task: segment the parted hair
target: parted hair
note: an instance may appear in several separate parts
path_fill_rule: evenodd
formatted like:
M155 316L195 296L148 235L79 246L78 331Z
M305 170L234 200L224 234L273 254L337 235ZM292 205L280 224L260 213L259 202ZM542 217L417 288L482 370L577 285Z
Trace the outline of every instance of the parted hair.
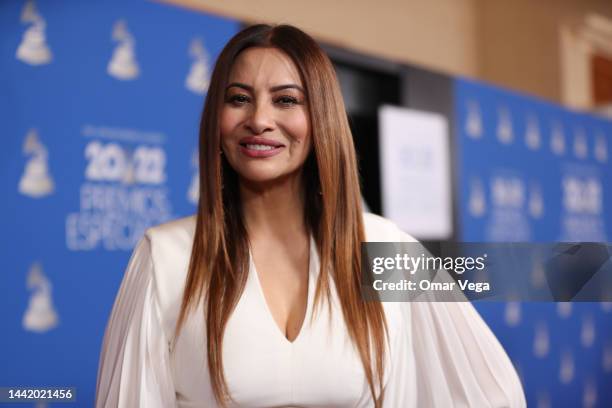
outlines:
M178 337L188 315L202 305L206 330L208 367L213 391L219 405L226 406L231 400L223 369L222 353L224 332L229 318L243 292L249 271L249 238L245 226L239 190L239 177L221 154L220 115L232 66L241 52L250 47L273 47L288 55L299 71L304 86L309 109L312 137L312 149L303 166L304 221L315 239L321 262L314 300L316 306L329 305L333 280L350 338L361 359L367 381L376 407L382 407L384 360L388 335L382 303L363 300L360 294L361 280L360 242L365 241L359 180L355 150L338 81L332 63L322 49L309 35L290 25L274 26L259 24L244 29L231 38L220 54L214 67L200 122L199 139L200 190L195 234L184 292L174 339Z

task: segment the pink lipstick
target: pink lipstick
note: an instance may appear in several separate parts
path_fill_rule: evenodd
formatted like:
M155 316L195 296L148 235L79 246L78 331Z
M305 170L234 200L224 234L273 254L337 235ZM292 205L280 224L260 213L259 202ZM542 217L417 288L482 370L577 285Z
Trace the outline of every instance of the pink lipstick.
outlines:
M262 158L274 156L279 153L285 146L281 143L267 138L256 136L249 136L239 140L240 147L240 151L247 156L253 158Z

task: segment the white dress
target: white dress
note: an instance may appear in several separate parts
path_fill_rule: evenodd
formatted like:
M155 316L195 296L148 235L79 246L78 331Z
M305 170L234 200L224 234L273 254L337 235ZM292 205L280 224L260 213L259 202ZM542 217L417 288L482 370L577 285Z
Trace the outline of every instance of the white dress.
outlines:
M201 308L189 318L171 350L170 345L181 302L195 227L195 215L149 229L134 250L110 316L103 343L97 380L96 407L165 407L216 407L207 367L203 314ZM252 260L245 290L228 322L223 342L223 361L226 379L236 407L369 407L373 405L359 356L351 344L336 297L332 296L332 314L322 307L317 318L311 321L315 283L319 272L319 258L312 236L310 246L308 305L303 327L294 341L290 343L281 332L268 309ZM519 379L503 348L470 303L389 303L384 303L390 337L390 345L384 377L385 394L384 407L524 407L526 403ZM376 215L363 214L367 241L414 241L391 222Z

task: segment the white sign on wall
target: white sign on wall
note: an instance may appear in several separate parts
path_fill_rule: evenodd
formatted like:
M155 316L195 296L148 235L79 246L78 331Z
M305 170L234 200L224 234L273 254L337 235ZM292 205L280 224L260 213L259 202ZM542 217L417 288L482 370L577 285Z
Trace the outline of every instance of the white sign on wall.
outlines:
M446 239L452 235L452 214L448 122L443 115L390 106L384 106L379 109L381 176L383 215L397 223L402 229L420 239Z

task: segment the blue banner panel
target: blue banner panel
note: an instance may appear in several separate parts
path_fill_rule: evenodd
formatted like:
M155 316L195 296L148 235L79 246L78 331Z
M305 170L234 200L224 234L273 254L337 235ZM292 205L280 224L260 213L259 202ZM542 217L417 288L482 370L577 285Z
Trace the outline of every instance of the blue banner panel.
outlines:
M570 111L554 104L470 80L458 79L455 83L455 104L458 175L460 240L468 242L610 242L612 237L612 173L612 122L587 114ZM529 406L539 407L607 407L612 405L612 313L612 303L540 303L502 302L476 305L479 311L504 345L522 378ZM530 285L537 285L538 273L533 273Z
M145 1L124 1L102 2L67 0L61 2L5 1L0 4L0 113L4 137L0 157L0 181L3 191L0 216L4 265L0 278L0 305L4 327L0 341L0 386L42 386L77 387L77 406L92 406L99 353L105 325L132 247L148 226L194 212L197 199L197 139L199 119L214 60L228 39L240 29L237 21L191 12L182 8Z
M612 214L605 208L612 208L612 159L609 152L612 147L612 122L589 115L570 111L550 103L474 82L460 80L456 82L457 133L460 180L459 213L462 239L469 241L595 241L606 242L612 240Z

